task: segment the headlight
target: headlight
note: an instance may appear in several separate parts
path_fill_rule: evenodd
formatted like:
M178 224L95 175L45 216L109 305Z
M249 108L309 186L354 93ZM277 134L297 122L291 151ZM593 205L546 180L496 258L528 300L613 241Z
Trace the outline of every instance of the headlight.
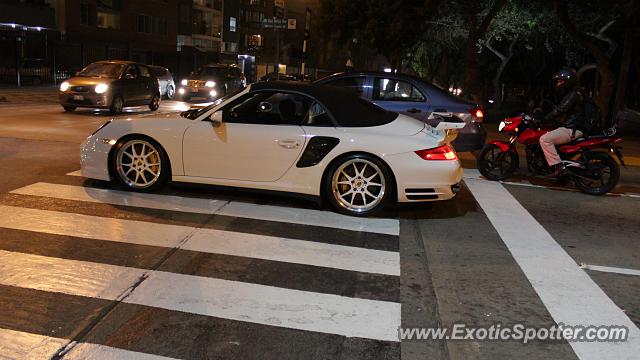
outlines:
M503 129L506 125L504 121L501 121L499 125L499 131L502 131Z
M67 81L65 81L60 84L60 91L64 92L68 90L70 85L69 84Z
M205 83L205 87L210 87L210 88L215 86L216 83L213 81L208 81Z
M105 93L109 88L109 85L105 84L97 84L95 88L95 92L99 94Z
M181 82L181 85L186 86L188 85L188 81L187 79L183 79Z

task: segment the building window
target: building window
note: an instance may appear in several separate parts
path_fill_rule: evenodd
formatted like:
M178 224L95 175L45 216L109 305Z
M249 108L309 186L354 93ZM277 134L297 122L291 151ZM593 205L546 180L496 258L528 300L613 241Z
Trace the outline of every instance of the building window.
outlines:
M263 46L263 38L261 35L257 34L255 35L247 35L246 41L248 49L253 50L262 46Z
M154 17L153 20L153 33L162 35L166 35L167 33L167 23L166 18L162 17Z
M236 18L234 17L230 17L229 20L229 31L232 32L236 32Z
M137 23L137 31L141 33L151 33L152 31L151 17L147 15L138 15L136 25Z
M80 21L81 25L92 26L96 26L96 6L83 2L80 5Z
M97 25L99 28L116 29L120 29L120 14L111 12L99 11L97 13Z

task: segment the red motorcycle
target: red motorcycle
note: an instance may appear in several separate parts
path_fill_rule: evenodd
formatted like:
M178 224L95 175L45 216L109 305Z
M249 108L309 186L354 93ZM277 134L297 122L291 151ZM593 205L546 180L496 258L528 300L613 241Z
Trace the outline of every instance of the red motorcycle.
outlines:
M610 191L618 184L621 169L609 153L614 153L624 167L624 159L619 145L623 138L616 135L615 126L604 135L592 136L586 136L566 144L557 146L557 150L567 170L563 177L573 182L582 192L593 195L602 195ZM536 175L548 176L554 171L547 163L539 142L541 136L554 129L543 125L528 114L515 117L507 118L499 124L499 131L510 134L510 141L493 141L484 146L477 160L477 166L481 174L489 180L503 180L509 178L519 167L519 158L516 148L516 142L525 146L527 166L530 172Z

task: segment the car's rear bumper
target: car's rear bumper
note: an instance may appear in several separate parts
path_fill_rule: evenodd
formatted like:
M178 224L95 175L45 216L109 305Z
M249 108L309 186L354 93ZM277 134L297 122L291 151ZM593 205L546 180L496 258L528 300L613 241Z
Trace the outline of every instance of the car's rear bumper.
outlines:
M59 103L64 106L86 107L95 108L109 108L111 101L111 97L108 92L103 94L97 94L90 92L83 93L65 92L59 92Z
M462 178L463 170L458 160L424 160L412 152L394 155L385 158L394 170L397 188L398 202L417 202L447 200L453 198L457 191L457 187Z
M459 131L458 135L452 144L457 152L474 151L480 150L484 147L486 139L487 134L484 128L481 124L475 123L470 123Z

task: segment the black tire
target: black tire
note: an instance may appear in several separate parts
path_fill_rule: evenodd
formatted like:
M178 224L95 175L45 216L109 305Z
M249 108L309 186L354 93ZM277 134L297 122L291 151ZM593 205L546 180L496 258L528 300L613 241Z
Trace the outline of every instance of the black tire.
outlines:
M76 108L76 106L64 105L62 106L65 112L73 112Z
M487 144L481 151L477 158L477 167L481 174L487 179L497 181L509 178L515 171L518 167L519 160L516 151L510 151L504 152L496 144Z
M122 96L116 95L113 99L111 104L109 108L111 114L116 115L122 112L124 107L124 100Z
M395 196L395 181L391 171L385 163L373 156L366 154L354 154L345 156L333 161L327 169L323 177L322 193L324 197L335 211L346 215L364 217L378 212L391 203ZM345 164L351 164L355 162L361 164L367 164L371 169L361 169L364 173L361 178L374 174L370 170L378 171L379 176L372 179L370 183L379 182L377 183L384 185L379 188L368 183L361 183L357 185L352 182L346 185L336 185L334 189L334 179L340 179L340 172ZM341 202L338 192L345 186L350 186L353 196L347 200L343 197ZM356 199L357 192L352 192L358 186L365 189L361 192L367 191L371 188L370 194L374 194L376 197L370 196L363 193ZM362 203L363 209L350 209L346 202L350 200L353 206ZM365 208L367 199L377 199L370 202L373 204L370 208ZM358 182L360 178L356 179L357 173L354 173L354 180Z
M134 136L121 139L114 147L110 155L109 163L110 171L112 178L118 185L127 190L137 192L153 192L166 186L171 176L171 168L168 156L163 148L159 143L152 139L144 136ZM159 173L156 179L148 186L137 186L132 183L132 179L123 177L124 173L132 166L126 167L121 165L120 157L120 153L133 143L142 141L153 147L157 154L157 159L152 159L149 161L157 161L159 158ZM134 164L134 159L125 155L122 156L131 159L131 164ZM147 156L144 161L151 157ZM154 175L150 171L148 174Z
M575 177L575 181L576 185L581 192L591 195L603 195L611 191L618 183L620 176L620 171L619 166L613 158L609 154L602 152L591 152L586 155L590 158L587 163L587 169L582 172L577 172L577 174L583 177ZM606 182L602 179L605 172L609 174ZM587 183L587 178L593 178L593 182ZM598 180L595 179L596 175L600 175Z
M157 111L160 105L160 94L155 94L152 99L148 106L151 111Z
M172 86L170 85L167 87L166 94L167 99L171 100L172 99L175 97L175 88Z

